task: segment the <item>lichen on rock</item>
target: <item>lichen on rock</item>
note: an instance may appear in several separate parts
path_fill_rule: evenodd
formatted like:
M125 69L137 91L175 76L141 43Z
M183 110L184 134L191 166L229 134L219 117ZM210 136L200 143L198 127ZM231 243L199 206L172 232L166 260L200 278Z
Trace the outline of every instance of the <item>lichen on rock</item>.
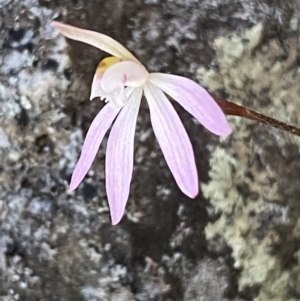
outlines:
M204 230L211 250L215 252L222 252L222 248L230 247L233 265L239 274L237 278L239 292L251 294L255 301L274 300L299 300L299 275L294 271L299 263L299 230L298 222L300 190L298 181L300 170L299 138L272 128L236 117L230 118L234 133L212 152L210 163L210 181L202 186L204 195L209 199L211 207L209 211L212 219ZM299 105L300 89L299 84L300 76L295 61L291 61L294 49L293 40L285 40L283 45L278 39L267 35L262 24L258 24L247 31L216 39L216 69L205 72L201 68L198 74L211 91L217 93L221 90L226 93L231 101L242 104L275 118L300 125Z

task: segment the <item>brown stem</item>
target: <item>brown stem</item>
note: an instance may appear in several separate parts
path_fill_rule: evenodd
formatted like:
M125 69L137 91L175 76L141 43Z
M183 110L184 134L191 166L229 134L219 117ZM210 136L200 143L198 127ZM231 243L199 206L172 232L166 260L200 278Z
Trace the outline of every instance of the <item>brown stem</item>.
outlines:
M254 111L246 107L241 106L224 99L216 97L214 97L215 100L221 108L226 115L228 115L239 116L247 119L256 121L270 126L292 134L300 137L300 129L296 127L277 120Z

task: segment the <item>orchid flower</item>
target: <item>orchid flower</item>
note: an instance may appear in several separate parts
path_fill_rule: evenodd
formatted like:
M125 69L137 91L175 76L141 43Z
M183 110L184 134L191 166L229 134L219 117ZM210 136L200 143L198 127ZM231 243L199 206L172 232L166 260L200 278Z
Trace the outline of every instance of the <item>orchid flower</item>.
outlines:
M192 80L176 75L157 73L148 73L144 66L136 59L134 55L119 43L110 37L102 34L53 21L51 25L62 34L68 38L86 43L96 47L112 55L104 59L99 63L92 83L90 100L99 97L107 103L94 119L87 133L80 157L75 167L72 177L69 190L73 192L82 181L90 168L105 134L113 123L107 144L105 173L106 171L106 187L109 206L113 225L117 224L121 219L124 213L129 194L133 168L134 146L134 137L137 118L141 100L144 95L148 103L152 127L166 161L174 177L177 184L184 194L193 199L198 193L198 178L193 149L185 128L167 96L167 95L176 101L205 127L216 135L227 135L231 133L231 129L223 112L206 90Z

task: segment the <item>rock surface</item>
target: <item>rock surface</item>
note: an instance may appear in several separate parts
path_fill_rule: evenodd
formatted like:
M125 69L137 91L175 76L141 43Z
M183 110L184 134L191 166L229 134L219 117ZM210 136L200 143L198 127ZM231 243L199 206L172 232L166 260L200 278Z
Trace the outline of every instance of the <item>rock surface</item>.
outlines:
M69 194L67 190L71 174L80 152L84 136L94 116L104 105L99 101L88 102L90 85L96 65L105 54L87 45L65 39L50 27L49 22L55 18L74 25L103 32L115 38L135 53L150 71L168 72L187 76L206 86L210 91L282 120L300 125L299 97L298 24L299 6L297 1L211 0L134 0L130 1L80 0L0 0L0 272L0 299L4 301L16 300L35 301L102 301L201 300L206 301L253 300L300 301L300 223L299 182L300 168L299 139L273 129L237 118L229 118L234 130L229 138L220 140L207 132L180 107L176 106L191 138L195 151L202 191L195 200L190 200L179 191L167 167L152 131L145 101L140 111L136 133L134 174L126 214L118 226L111 227L106 199L104 174L105 140L89 174L76 192Z

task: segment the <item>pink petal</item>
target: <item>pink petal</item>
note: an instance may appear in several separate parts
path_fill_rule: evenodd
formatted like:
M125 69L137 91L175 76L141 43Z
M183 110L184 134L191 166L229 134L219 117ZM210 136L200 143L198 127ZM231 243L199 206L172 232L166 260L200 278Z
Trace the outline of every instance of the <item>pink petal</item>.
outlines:
M133 91L128 100L128 102L120 113L113 126L108 140L106 156L106 186L109 205L111 214L112 224L115 225L120 221L123 215L129 194L133 168L134 142L135 127L142 94L142 89L137 88Z
M231 133L231 129L223 112L214 100L205 89L193 81L184 77L169 74L155 73L149 74L149 81L156 86L161 89L175 100L209 130L217 135L228 135Z
M187 195L193 199L198 193L198 178L194 155L191 143L180 119L170 102L162 91L151 84L147 84L144 89L144 92L149 105L151 121L155 135L161 148L167 163L180 189Z
M62 34L68 38L86 43L98 48L116 57L135 61L139 62L127 49L118 42L110 37L100 33L88 30L81 29L73 26L54 21L52 21L50 25L57 30Z
M72 175L69 191L75 190L81 182L89 170L94 160L100 145L102 141L105 134L120 110L120 108L114 108L108 104L100 111L93 121L88 131L84 142L79 160L76 165Z

